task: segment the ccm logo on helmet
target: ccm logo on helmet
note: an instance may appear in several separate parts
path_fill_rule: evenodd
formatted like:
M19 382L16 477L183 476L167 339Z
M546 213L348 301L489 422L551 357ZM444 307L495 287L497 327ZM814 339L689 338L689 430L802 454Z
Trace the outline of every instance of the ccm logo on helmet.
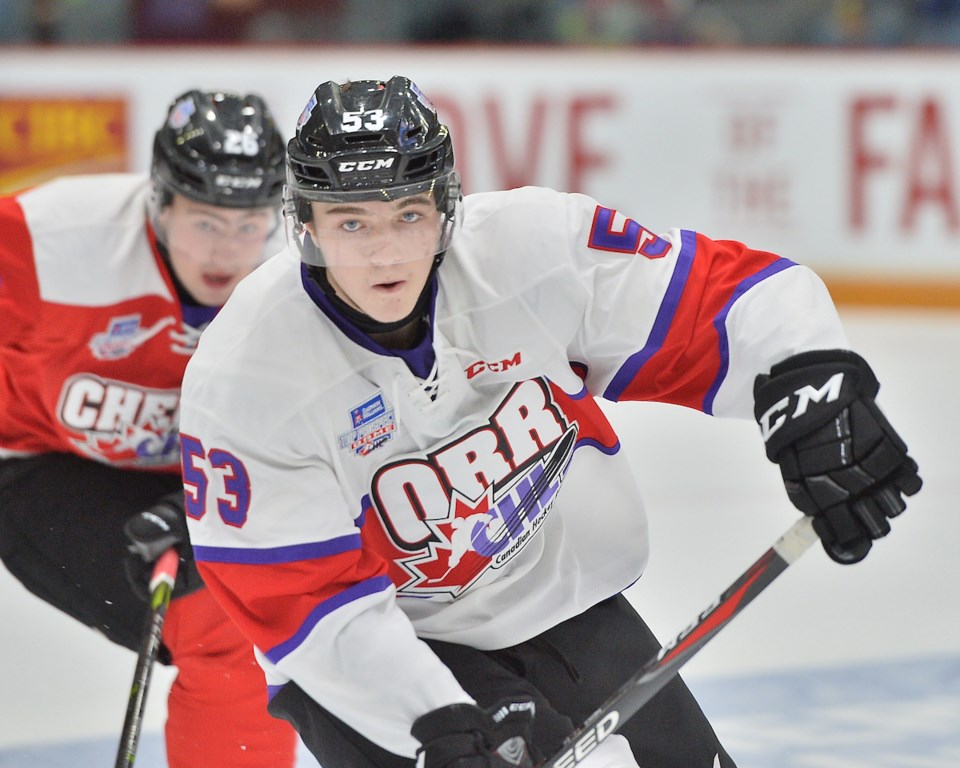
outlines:
M354 161L343 161L338 164L338 170L341 172L366 171L385 169L392 167L395 158L384 158Z
M253 177L237 176L222 174L218 174L215 178L215 184L219 187L227 187L235 189L258 189L263 183L263 178Z

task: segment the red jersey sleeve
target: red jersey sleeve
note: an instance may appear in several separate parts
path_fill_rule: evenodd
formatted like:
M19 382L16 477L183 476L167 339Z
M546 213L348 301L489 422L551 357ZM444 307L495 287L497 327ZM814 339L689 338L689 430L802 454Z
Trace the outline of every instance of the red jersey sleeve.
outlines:
M0 319L0 346L11 346L38 317L40 300L34 259L32 238L20 205L15 197L2 197L0 201Z

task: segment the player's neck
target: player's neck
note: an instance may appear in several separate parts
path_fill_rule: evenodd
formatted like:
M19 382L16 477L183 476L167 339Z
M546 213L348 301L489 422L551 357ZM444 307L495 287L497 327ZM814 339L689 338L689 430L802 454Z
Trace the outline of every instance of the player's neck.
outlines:
M328 278L326 270L310 265L308 273L315 283L322 289L324 294L335 310L349 323L385 349L394 350L414 349L424 337L428 329L431 300L434 294L435 272L428 278L414 308L406 317L393 322L383 322L377 321L340 297Z
M425 325L423 316L414 319L400 328L380 333L372 333L368 334L372 340L387 349L396 350L402 350L411 349L417 346L423 336Z

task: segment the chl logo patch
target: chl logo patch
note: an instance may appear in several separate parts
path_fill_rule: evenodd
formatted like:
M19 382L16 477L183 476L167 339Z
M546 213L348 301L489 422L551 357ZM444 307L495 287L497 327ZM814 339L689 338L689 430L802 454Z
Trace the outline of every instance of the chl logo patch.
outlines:
M127 357L164 329L177 321L171 316L162 318L148 328L141 328L141 317L138 313L111 318L106 331L94 335L87 344L93 357L99 360L115 360Z
M378 391L374 396L350 410L350 418L353 429L338 436L338 447L342 450L349 450L358 456L365 456L393 437L397 428L393 409L387 407L381 392Z

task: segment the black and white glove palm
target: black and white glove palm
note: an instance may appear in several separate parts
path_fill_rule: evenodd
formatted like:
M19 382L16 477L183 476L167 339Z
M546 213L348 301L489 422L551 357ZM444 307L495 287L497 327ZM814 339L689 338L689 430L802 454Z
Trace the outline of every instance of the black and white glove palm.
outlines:
M178 491L162 498L154 506L131 517L124 525L124 533L128 542L125 569L127 579L136 594L145 601L150 602L149 585L154 563L169 547L176 547L179 557L179 565L176 582L172 596L179 597L195 591L204 585L196 568L186 526L183 492Z
M530 736L535 708L534 702L526 700L505 700L485 710L473 705L464 703L449 705L432 711L418 718L412 726L411 733L422 745L417 752L417 768L530 768L532 762L529 751Z
M813 517L813 526L830 558L842 564L853 564L865 558L875 540L890 532L889 520L906 509L904 497L918 493L922 484L916 463L908 454L906 445L874 402L880 385L869 365L858 354L840 349L800 353L774 365L769 374L757 376L754 386L755 414L765 441L767 458L779 465L789 498L800 511Z

